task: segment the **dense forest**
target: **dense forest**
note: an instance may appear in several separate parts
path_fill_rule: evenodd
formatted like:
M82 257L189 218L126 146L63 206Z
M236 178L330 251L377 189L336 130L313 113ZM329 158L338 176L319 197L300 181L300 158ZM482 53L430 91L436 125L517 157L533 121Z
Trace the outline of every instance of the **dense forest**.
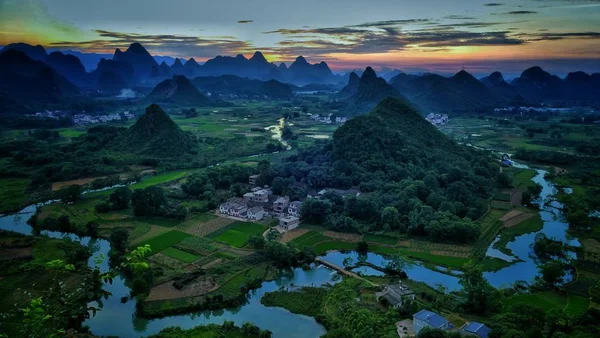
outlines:
M490 159L476 150L460 146L440 132L400 99L390 98L384 100L369 114L352 119L336 131L332 140L302 151L276 166L263 165L259 168L262 182L272 185L275 193L289 194L293 198L314 191L326 188L348 189L357 186L361 193L344 198L334 190L324 194L321 199L309 199L303 204L302 215L306 222L322 224L334 230L359 232L376 231L391 231L419 236L427 236L436 241L471 242L479 236L479 229L473 222L487 211L489 199L497 188L508 186L509 180Z

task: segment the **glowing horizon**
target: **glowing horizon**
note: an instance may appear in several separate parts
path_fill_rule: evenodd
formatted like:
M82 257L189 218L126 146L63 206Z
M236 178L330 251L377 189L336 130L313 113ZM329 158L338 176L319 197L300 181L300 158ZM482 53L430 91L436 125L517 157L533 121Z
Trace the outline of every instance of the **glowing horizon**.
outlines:
M116 48L126 49L131 42L140 42L152 54L204 61L217 55L243 54L247 57L260 50L272 62L291 62L300 54L312 62L326 61L334 71L368 66L399 68L421 68L434 71L465 66L482 69L511 64L522 66L528 62L547 64L558 72L573 70L600 72L600 44L600 0L510 0L499 3L470 0L450 4L443 0L399 1L372 0L368 4L358 0L330 0L327 5L315 0L301 2L260 0L248 3L230 0L214 2L175 0L167 3L157 0L133 0L124 3L116 0L74 2L66 0L0 0L0 46L19 41L52 49L70 49L88 52L112 54Z

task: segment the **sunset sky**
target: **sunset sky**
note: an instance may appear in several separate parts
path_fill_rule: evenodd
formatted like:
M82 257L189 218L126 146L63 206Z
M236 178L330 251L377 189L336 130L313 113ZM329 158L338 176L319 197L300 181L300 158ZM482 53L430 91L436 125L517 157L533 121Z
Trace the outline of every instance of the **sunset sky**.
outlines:
M496 69L512 72L537 64L558 74L574 70L600 72L600 0L509 0L496 2L471 0L459 1L435 0L294 0L221 0L217 1L165 0L0 0L0 45L16 42L40 44L48 48L74 49L89 52L112 53L115 48L125 48L132 42L140 42L153 54L187 58L193 57L200 61L219 55L251 54L256 50L261 50L270 61L291 61L298 55L304 55L310 62L327 61L331 68L339 70L368 66L386 66L405 70L451 72L463 67L474 72Z

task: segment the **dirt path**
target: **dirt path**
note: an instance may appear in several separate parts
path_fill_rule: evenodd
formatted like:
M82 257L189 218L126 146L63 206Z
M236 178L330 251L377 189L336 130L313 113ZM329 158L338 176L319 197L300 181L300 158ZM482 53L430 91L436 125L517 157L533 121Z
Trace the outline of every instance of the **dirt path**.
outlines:
M281 238L280 241L284 243L287 243L303 235L304 234L309 232L310 230L303 228L297 228L290 231L284 233Z
M197 225L181 230L187 233L198 236L203 237L228 225L234 222L235 220L228 218L222 217L218 217L214 219L206 222L199 223Z
M325 236L333 238L333 239L348 242L360 242L362 239L362 235L357 234L343 233L331 231L327 231L322 234Z

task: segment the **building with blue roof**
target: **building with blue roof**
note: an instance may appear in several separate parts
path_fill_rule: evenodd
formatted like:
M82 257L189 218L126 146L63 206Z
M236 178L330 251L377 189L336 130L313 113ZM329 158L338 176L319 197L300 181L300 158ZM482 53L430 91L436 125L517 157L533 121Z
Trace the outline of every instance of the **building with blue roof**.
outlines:
M453 327L451 323L445 318L438 314L424 309L418 312L413 315L413 327L415 335L419 335L418 334L420 330L426 327L436 328L438 329L447 330Z
M465 334L464 335L483 338L488 338L488 336L491 330L489 327L482 323L476 322L470 322L461 328L461 333Z

